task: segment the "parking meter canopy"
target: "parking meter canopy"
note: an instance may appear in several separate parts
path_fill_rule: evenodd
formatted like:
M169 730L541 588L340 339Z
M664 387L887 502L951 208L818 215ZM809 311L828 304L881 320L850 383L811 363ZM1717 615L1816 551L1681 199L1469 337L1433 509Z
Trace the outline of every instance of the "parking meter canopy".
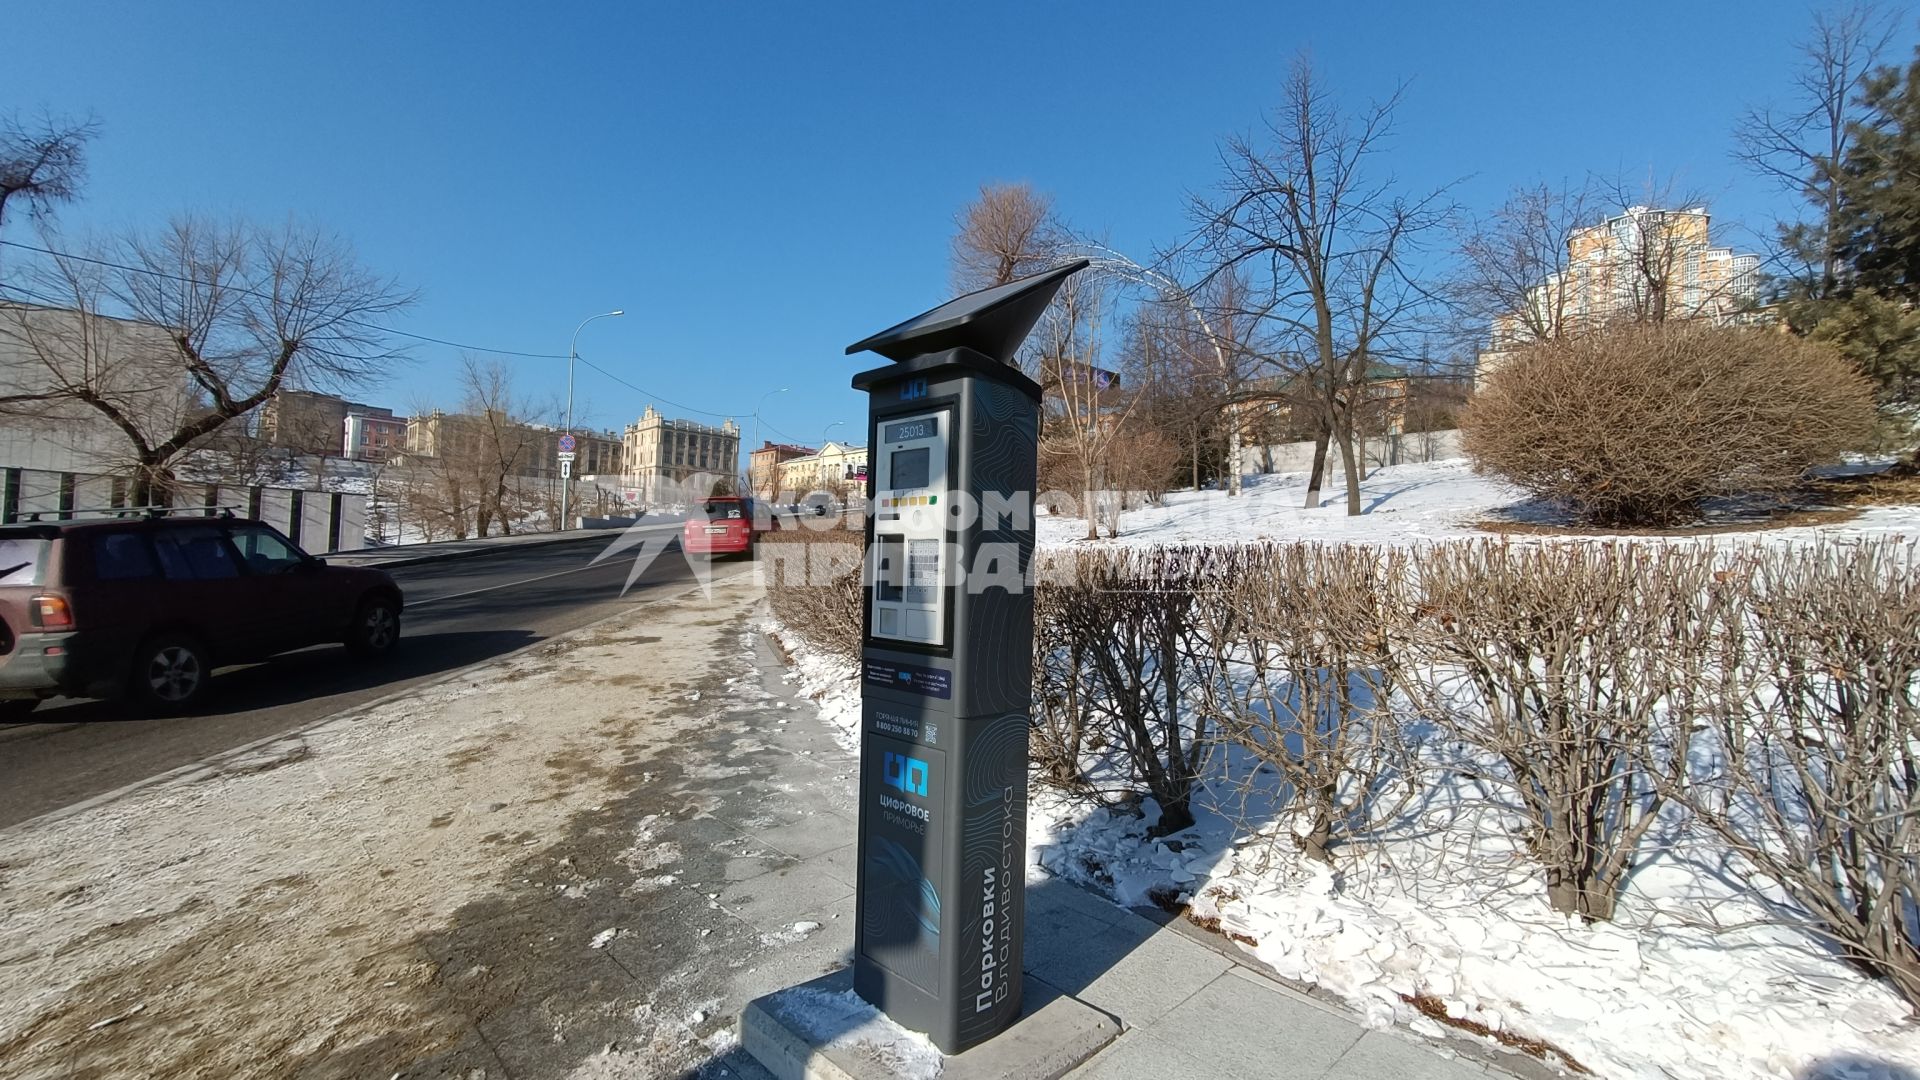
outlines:
M1002 364L1011 364L1014 353L1031 331L1066 278L1090 264L1082 259L1044 272L959 297L847 347L847 355L870 350L897 362L920 355L960 348L970 349Z

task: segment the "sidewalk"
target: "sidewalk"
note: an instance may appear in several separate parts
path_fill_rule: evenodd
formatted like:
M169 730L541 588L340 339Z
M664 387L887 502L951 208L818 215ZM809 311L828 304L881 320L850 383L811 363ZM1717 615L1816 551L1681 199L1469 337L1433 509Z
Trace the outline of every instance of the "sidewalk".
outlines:
M1436 1043L1406 1031L1369 1029L1351 1009L1283 984L1231 942L1185 921L1133 912L1060 878L1028 879L1025 966L1028 975L1119 1019L1122 1035L1069 1077L1099 1080L1151 1077L1160 1080L1377 1080L1464 1080L1475 1077L1521 1077L1538 1080L1562 1074L1533 1059L1462 1037ZM851 964L854 922L854 783L847 775L845 788L819 800L802 821L751 833L753 844L790 853L796 861L776 873L747 878L719 898L771 924L817 922L829 929L792 947L791 963L802 972ZM818 736L788 726L767 731L770 749L817 759ZM760 643L760 663L768 685L774 687L778 662ZM748 1060L742 1075L764 1075Z
M749 1001L847 966L854 940L855 760L789 683L790 675L750 626L761 592L743 573L565 636L359 713L350 713L94 808L0 832L0 1055L9 1076L450 1077L472 1080L766 1078L738 1043L734 1024ZM1181 921L1163 926L1059 880L1030 883L1026 967L1040 980L1118 1018L1123 1034L1073 1076L1121 1078L1468 1077L1489 1075L1483 1061L1515 1062L1525 1076L1552 1074L1462 1039L1452 1060L1403 1032L1367 1030L1351 1013L1265 977L1225 942Z

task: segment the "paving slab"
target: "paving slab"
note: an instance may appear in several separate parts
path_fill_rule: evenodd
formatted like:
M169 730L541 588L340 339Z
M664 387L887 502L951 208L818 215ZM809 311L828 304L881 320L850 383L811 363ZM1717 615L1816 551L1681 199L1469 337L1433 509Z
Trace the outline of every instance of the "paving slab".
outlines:
M823 1018L811 1003L819 995L846 995L852 988L852 970L845 970L752 1001L742 1013L740 1027L741 1045L778 1080L891 1080L901 1067L894 1045L910 1036L878 1013L866 1012L857 1031L848 1031L842 1018ZM986 1043L958 1055L939 1057L940 1080L1058 1080L1092 1057L1117 1036L1121 1027L1113 1017L1030 979L1023 989L1024 1014L1010 1029Z
M820 811L804 816L794 823L756 830L753 835L757 841L800 859L807 859L846 846L857 838L857 823L832 812Z
M1028 919L1025 964L1031 974L1118 1017L1129 1028L1149 1025L1232 967L1223 957L1175 935L1159 932L1146 923L1106 925L1072 911L1052 910Z
M1069 1074L1072 1080L1140 1080L1145 1077L1154 1080L1223 1080L1214 1069L1178 1048L1146 1034L1131 1031L1115 1042L1081 1068Z
M1175 1044L1220 1077L1262 1077L1271 1080L1302 1080L1325 1077L1345 1053L1356 1045L1366 1030L1352 1019L1335 1016L1270 987L1222 974L1144 1027L1144 1033ZM1425 1076L1416 1071L1380 1075Z
M822 861L802 862L730 884L720 891L718 901L721 907L765 931L777 931L798 920L808 912L830 909L839 901L852 901L853 887L833 874Z
M1424 1047L1392 1033L1380 1031L1368 1031L1346 1051L1326 1074L1327 1080L1374 1080L1381 1077L1418 1077L1422 1080L1486 1080L1490 1072L1480 1063L1458 1058L1449 1060Z

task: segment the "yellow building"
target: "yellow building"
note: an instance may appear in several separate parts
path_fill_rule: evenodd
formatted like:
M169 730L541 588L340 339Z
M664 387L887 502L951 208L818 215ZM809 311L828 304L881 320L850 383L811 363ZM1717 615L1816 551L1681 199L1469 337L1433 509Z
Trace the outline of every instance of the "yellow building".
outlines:
M622 462L625 482L645 504L705 497L704 489L719 481L735 482L739 471L739 428L731 418L716 426L662 416L650 403L638 421L625 429Z
M1483 379L1507 360L1515 349L1539 340L1551 340L1618 320L1653 321L1700 319L1730 323L1752 320L1758 295L1760 257L1711 245L1709 213L1699 208L1667 210L1636 206L1597 224L1574 232L1568 239L1568 266L1528 291L1524 309L1494 318L1488 346L1478 356L1477 377Z
M827 492L842 496L863 491L865 487L868 461L868 448L829 441L818 452L790 458L775 465L778 477L776 498L794 498L813 492Z

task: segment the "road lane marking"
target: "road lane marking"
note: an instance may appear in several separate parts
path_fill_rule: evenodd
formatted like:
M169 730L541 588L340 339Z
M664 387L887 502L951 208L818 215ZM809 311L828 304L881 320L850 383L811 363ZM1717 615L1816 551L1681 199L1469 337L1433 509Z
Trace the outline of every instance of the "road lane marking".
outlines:
M409 610L446 600L465 598L515 586L533 583L583 571L607 568L602 564L591 564L583 566L467 591L431 597L423 600L406 600L404 606Z

